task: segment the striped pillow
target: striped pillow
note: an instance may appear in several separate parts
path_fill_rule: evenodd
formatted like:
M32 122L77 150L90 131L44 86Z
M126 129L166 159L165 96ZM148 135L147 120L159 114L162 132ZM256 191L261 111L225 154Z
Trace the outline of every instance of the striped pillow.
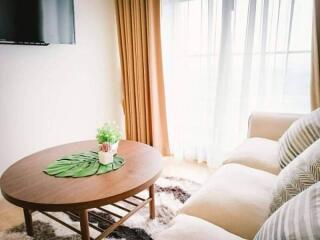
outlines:
M273 200L270 207L270 212L272 213L277 210L280 206L301 192L320 180L320 139L319 139L311 145L284 169L279 173L273 192Z
M315 141L320 138L320 108L316 110L298 120L292 124L289 128L279 140L280 146L280 165L282 169L286 166L309 146Z
M256 235L254 240L286 239L295 240L299 240L320 239L320 181L287 202L273 214L272 214L262 226Z

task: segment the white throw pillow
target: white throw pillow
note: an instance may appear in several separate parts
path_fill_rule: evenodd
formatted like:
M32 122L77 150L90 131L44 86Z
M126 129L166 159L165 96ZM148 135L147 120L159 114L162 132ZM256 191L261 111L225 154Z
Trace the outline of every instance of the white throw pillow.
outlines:
M282 170L278 176L275 187L273 191L273 200L270 209L271 214L279 208L279 207L290 199L320 180L320 139L319 139L298 156L298 157L288 164L286 168Z
M236 164L228 164L222 166L212 175L204 186L194 195L187 201L181 210L181 213L201 218L245 239L252 239L267 218L269 213L269 209L272 198L272 192L273 186L276 180L277 176L263 171Z
M262 138L248 138L227 157L223 164L236 163L247 166L253 168L258 169L272 173L277 175L281 169L279 163L279 145L278 141L271 140Z
M257 234L254 239L257 240L285 239L296 240L309 240L313 239L316 240L320 239L320 181L306 190L300 193L296 196L287 202L274 213L263 225Z
M287 165L307 148L315 141L320 138L320 108L316 110L294 122L279 140L280 146L280 157L279 162L282 169L286 167Z

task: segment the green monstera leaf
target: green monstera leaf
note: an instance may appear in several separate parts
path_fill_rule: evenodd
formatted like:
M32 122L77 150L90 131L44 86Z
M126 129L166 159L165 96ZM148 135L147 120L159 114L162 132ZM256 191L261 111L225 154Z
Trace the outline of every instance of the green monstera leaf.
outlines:
M99 163L98 153L93 151L88 152L66 156L63 157L48 165L44 172L51 176L60 177L72 177L76 178L102 174L121 168L125 162L123 158L118 155L115 155L112 163L105 165Z

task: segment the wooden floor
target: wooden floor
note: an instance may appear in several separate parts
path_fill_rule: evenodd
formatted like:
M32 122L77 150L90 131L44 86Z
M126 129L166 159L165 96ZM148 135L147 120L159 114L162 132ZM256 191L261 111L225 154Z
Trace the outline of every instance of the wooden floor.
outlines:
M170 158L165 158L165 167L163 171L163 176L174 176L183 178L187 178L200 183L203 183L207 178L214 170L207 168L205 164L200 164L189 162L179 162L175 161ZM21 209L9 203L2 198L0 198L0 232L17 225L23 222L23 213Z
M3 199L1 199L0 202L0 232L13 226L20 224L23 220L23 214L22 209L19 208L11 204Z

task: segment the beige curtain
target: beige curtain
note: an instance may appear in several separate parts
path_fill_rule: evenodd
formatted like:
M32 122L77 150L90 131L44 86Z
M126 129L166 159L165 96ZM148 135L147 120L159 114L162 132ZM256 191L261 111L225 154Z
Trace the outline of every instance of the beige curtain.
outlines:
M318 0L314 0L314 11L313 32L313 36L312 63L312 72L311 93L311 105L313 110L316 109L320 107L320 79L319 70L320 64L319 66L320 48L320 1Z
M125 115L126 135L127 139L142 142L158 148L164 156L169 154L169 148L166 117L165 101L161 49L160 26L160 0L116 0L116 6L118 30L120 54L122 71L123 91L123 106Z

